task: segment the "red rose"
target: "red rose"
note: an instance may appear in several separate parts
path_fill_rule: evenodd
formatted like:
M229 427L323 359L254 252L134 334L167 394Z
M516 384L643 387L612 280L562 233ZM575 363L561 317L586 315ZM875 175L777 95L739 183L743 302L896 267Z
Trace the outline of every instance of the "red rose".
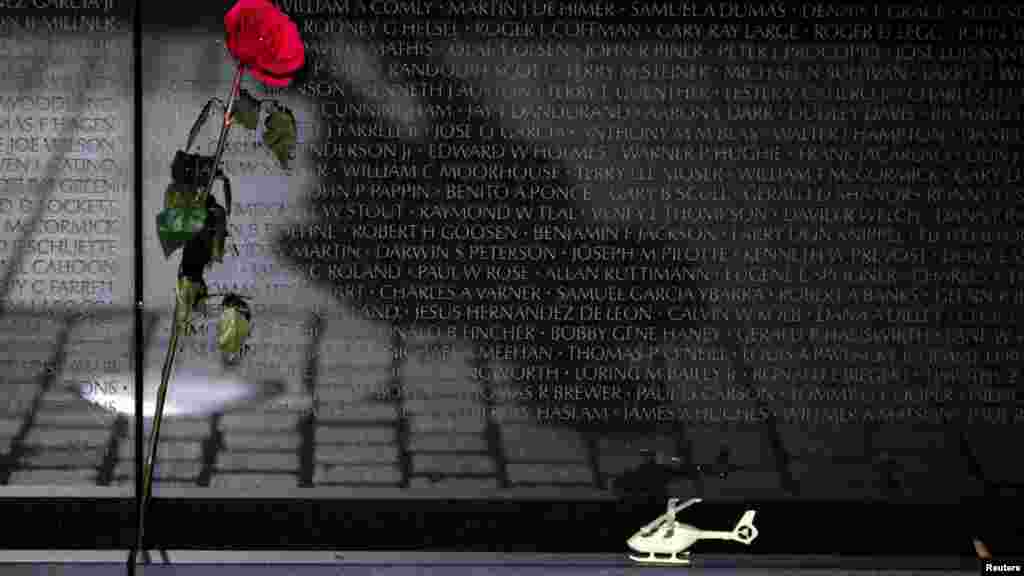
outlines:
M225 16L226 44L229 51L238 62L249 70L256 79L270 86L287 86L291 82L293 74L304 65L304 47L296 25L269 0L238 0Z

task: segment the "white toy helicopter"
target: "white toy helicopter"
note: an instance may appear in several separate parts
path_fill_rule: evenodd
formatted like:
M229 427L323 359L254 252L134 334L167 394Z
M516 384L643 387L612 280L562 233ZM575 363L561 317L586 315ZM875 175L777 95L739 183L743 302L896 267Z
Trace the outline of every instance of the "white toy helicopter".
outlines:
M677 498L668 499L667 511L634 534L627 542L628 547L641 555L630 555L631 559L640 563L690 565L690 553L686 550L699 540L710 539L734 541L750 545L759 533L753 523L756 510L746 510L732 531L708 531L674 521L676 513L694 504L701 502L700 498L691 499L681 504Z

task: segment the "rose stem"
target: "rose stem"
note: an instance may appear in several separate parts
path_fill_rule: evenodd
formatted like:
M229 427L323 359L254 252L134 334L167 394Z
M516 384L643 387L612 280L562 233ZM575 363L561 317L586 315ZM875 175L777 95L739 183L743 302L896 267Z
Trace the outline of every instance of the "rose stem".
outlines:
M157 455L157 450L160 428L167 390L177 349L178 339L182 327L177 320L178 308L180 304L176 303L174 313L175 319L172 325L171 334L161 375L161 383L158 394L150 443L150 452L145 471L142 507L139 514L139 523L137 534L136 550L143 551L144 521L145 515L152 489L153 473Z
M137 532L137 550L142 551L144 531L144 517L152 489L153 471L156 462L160 428L167 391L177 348L179 333L185 328L177 319L179 314L177 297L171 336L161 374L161 384L158 392L150 443L150 453L145 471L143 501L139 517L139 524ZM236 70L224 115L213 165L214 168L204 190L203 198L209 198L217 169L221 160L232 121L231 113L234 101L239 91L241 79L244 72L244 66L240 64ZM186 318L190 317L190 310L185 311Z
M211 192L216 173L221 160L226 143L228 134L232 123L232 116L231 114L234 102L239 92L241 79L244 72L244 65L239 64L236 69L230 94L226 105L222 124L213 165L213 170L207 183L204 192L203 198L207 198Z

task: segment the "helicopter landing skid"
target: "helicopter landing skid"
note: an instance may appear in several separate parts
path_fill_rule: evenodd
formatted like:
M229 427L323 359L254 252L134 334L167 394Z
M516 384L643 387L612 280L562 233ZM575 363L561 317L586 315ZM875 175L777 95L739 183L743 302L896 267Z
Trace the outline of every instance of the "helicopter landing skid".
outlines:
M691 566L690 552L680 552L675 554L655 554L649 553L643 556L633 555L629 555L630 559L636 562L644 564L661 565Z

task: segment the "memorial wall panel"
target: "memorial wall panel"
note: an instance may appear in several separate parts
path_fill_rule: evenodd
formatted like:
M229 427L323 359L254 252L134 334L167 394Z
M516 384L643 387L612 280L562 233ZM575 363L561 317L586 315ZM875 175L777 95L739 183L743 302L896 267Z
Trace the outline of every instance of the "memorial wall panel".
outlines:
M268 87L247 74L241 82L249 100L260 104L255 130L232 126L223 158L232 198L217 184L214 194L228 209L226 254L203 273L210 294L242 294L253 312L248 354L227 363L216 342L222 298L212 296L177 360L180 374L171 384L175 451L157 485L257 490L257 494L299 496L365 486L461 493L546 487L597 495L650 455L668 465L727 464L727 478L679 478L669 490L726 498L961 498L1019 479L991 448L1024 417L1017 403L1021 252L1018 225L1021 12L1011 7L946 8L896 4L738 3L279 1L304 41L305 65L288 87ZM7 270L24 231L34 231L5 290L10 304L28 309L33 322L67 306L129 306L128 55L125 32L97 30L73 36L81 66L48 64L47 78L4 100L2 235ZM165 203L176 151L215 156L222 112L216 105L187 151L189 128L211 97L227 101L234 73L221 26L228 2L195 2L148 8L144 49L144 298L152 319L147 351L147 394L153 394L167 345L181 252L166 256L153 222ZM110 411L67 421L11 414L12 455L65 438L116 448L89 461L97 474L73 482L126 485L132 480L130 433ZM115 390L127 365L126 318L106 322L106 351L61 361L58 372L107 373L90 399L116 409L130 400ZM55 361L35 347L39 363L20 353L3 368L21 414L39 411L28 371L52 369ZM7 75L37 75L54 44L4 41ZM283 107L295 118L295 144L285 162L264 144ZM51 482L12 460L11 473L28 482ZM96 81L80 103L66 78ZM38 329L52 345L69 328ZM928 481L939 470L953 489ZM72 148L59 163L50 160L62 145Z
M130 372L130 314L120 323L117 310L127 310L132 301L132 176L131 41L128 3L111 0L90 2L12 2L0 7L0 76L0 156L3 167L0 177L0 319L3 325L0 348L0 419L3 423L0 441L0 474L5 484L95 484L105 463L104 448L116 431L114 415L79 398L78 391L104 386L118 374Z

